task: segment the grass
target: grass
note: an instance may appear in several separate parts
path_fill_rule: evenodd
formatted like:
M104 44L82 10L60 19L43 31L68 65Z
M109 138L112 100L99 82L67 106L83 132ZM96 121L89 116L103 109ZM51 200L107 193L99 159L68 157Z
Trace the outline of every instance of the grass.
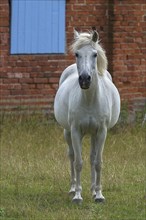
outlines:
M146 169L145 165L146 151L145 128L140 126L130 127L117 127L108 133L104 153L103 174L102 178L103 186L103 193L106 199L106 204L95 204L91 197L90 191L90 187L89 142L89 137L84 138L83 157L84 161L82 175L83 198L84 200L82 205L78 205L72 204L71 199L68 194L70 179L69 161L67 155L67 149L64 141L62 129L53 121L48 122L46 118L32 117L3 117L1 123L1 189L0 215L0 219L7 220L19 219L20 220L111 220L146 220L146 209L145 205L146 197L145 187L146 181Z

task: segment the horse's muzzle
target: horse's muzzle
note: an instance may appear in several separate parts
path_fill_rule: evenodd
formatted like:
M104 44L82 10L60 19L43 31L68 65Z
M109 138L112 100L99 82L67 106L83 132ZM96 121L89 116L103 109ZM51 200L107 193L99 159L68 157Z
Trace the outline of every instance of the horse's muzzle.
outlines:
M88 89L90 86L91 80L91 76L87 74L81 74L79 77L79 84L82 89Z

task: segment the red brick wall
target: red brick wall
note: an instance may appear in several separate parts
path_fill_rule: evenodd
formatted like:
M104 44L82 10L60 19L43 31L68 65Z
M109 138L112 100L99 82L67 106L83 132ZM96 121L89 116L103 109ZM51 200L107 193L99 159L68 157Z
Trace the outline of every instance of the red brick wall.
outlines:
M133 109L137 105L143 108L146 92L145 88L146 84L145 63L144 54L146 49L145 46L145 26L146 16L144 13L146 9L145 2L144 0L129 0L131 1L122 0L66 0L66 30L67 46L66 53L62 55L10 55L9 51L10 43L10 9L8 0L0 0L0 74L1 111L14 111L18 110L22 112L27 110L31 112L34 111L44 111L48 113L52 112L53 101L55 92L58 87L58 82L61 72L70 64L74 62L74 57L68 52L68 47L73 39L73 27L76 27L80 31L86 31L91 29L91 27L97 27L103 45L107 52L109 63L109 69L113 76L115 83L119 89L123 101L127 101Z
M146 52L146 4L145 0L140 0L120 1L116 0L114 8L114 29L113 27L114 33L114 43L113 66L113 76L117 86L120 92L122 100L128 101L131 109L138 110L143 109L146 102Z

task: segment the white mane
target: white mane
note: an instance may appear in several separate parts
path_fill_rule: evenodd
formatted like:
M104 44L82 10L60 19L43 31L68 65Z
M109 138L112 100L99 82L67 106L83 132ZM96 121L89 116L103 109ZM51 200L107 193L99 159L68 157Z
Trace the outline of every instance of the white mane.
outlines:
M75 39L75 40L71 46L71 48L70 46L72 52L74 53L79 49L86 45L91 45L93 48L97 50L97 67L100 75L103 75L104 73L107 69L107 63L108 65L107 57L106 57L104 49L103 49L99 43L99 38L95 43L92 39L93 33L80 33Z

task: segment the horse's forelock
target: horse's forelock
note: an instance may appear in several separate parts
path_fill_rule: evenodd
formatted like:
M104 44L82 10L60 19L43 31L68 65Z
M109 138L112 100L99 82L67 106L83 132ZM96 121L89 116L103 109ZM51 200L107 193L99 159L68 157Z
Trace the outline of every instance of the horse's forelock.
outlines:
M77 37L73 43L70 48L73 53L75 53L77 50L86 45L90 45L92 42L92 38L91 34L87 33L80 33L78 39Z
M96 41L98 42L93 42L92 38L92 34L94 33L90 32L88 33L80 33L78 38L74 41L70 48L73 53L74 53L79 49L84 46L88 45L92 45L92 47L96 49L98 54L97 61L97 65L100 76L101 74L102 76L107 68L107 58L105 54L105 52L99 43L99 40Z

